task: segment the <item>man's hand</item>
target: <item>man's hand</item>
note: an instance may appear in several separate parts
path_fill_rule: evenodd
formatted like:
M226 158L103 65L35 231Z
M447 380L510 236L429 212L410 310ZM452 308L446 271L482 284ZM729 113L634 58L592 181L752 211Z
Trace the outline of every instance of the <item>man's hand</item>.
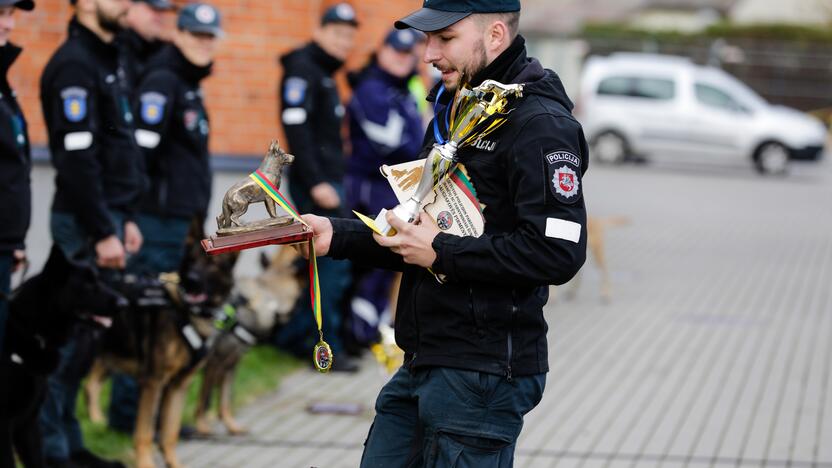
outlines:
M124 246L127 253L134 254L139 251L143 243L143 237L139 228L133 221L127 221L124 226L124 240L125 238Z
M397 231L396 235L390 237L373 234L374 238L379 245L390 248L394 252L402 256L406 264L412 264L428 268L436 261L436 253L432 246L433 240L441 231L425 213L420 213L417 223L411 224L401 220L390 211L386 215L387 222Z
M97 259L97 264L101 267L106 268L123 269L125 266L125 252L123 244L115 235L111 235L97 242L95 248Z
M23 268L27 261L26 255L24 250L13 250L13 262L12 270L13 274Z
M330 183L322 182L312 187L311 192L310 192L315 204L325 209L335 209L339 207L341 203L340 197L335 189Z
M328 254L332 240L333 230L331 222L328 218L310 214L300 216L313 230L313 238L315 246L316 256L324 256ZM303 257L308 259L309 250L306 244L295 244L295 248Z

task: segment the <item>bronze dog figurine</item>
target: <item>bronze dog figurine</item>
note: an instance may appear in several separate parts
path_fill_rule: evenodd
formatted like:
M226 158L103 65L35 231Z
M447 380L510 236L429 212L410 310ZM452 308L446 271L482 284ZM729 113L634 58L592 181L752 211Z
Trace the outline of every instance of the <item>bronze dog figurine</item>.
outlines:
M270 217L277 218L277 210L274 201L249 177L233 185L226 193L223 200L223 213L217 217L218 232L223 231L245 231L245 226L239 218L246 213L250 204L263 202ZM276 187L280 187L283 168L293 162L294 156L281 150L277 141L273 140L263 161L259 167L259 171Z

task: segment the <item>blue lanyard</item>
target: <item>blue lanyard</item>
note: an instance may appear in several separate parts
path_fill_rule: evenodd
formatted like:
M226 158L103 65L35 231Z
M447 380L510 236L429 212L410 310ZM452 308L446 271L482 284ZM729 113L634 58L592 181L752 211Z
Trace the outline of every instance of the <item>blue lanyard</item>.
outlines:
M440 98L445 90L444 84L439 88L434 104L434 113L435 115L433 123L434 136L437 143L441 145L447 143L448 140L442 137L439 127L438 122L439 117L438 106ZM449 112L446 111L445 118L445 126L448 133L450 132L449 125Z

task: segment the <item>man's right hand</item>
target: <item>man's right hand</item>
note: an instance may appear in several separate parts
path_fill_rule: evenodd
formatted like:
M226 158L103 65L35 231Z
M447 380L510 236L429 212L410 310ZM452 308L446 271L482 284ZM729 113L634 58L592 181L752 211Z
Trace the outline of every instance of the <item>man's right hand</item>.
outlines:
M98 266L104 268L125 269L125 250L121 241L115 235L111 235L97 242L95 246Z
M328 218L309 214L300 216L313 230L313 238L315 245L316 256L324 256L328 254L330 249L333 233L332 223ZM295 244L299 253L308 259L308 247L304 244Z
M322 182L312 187L311 192L311 196L316 204L322 208L327 209L335 209L339 207L341 203L340 197L335 189L330 183Z

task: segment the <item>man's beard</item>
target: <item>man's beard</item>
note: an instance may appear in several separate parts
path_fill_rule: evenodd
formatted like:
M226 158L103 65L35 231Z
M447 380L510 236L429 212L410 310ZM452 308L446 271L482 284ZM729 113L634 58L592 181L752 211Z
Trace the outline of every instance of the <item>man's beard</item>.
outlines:
M483 70L488 64L487 56L485 50L484 43L481 39L475 45L470 62L459 69L460 73L459 81L450 88L451 91L455 91L459 86L468 84L476 74Z
M96 14L98 22L102 29L109 32L113 33L117 33L123 29L120 23L120 17L113 18L105 15L100 8L97 8Z

